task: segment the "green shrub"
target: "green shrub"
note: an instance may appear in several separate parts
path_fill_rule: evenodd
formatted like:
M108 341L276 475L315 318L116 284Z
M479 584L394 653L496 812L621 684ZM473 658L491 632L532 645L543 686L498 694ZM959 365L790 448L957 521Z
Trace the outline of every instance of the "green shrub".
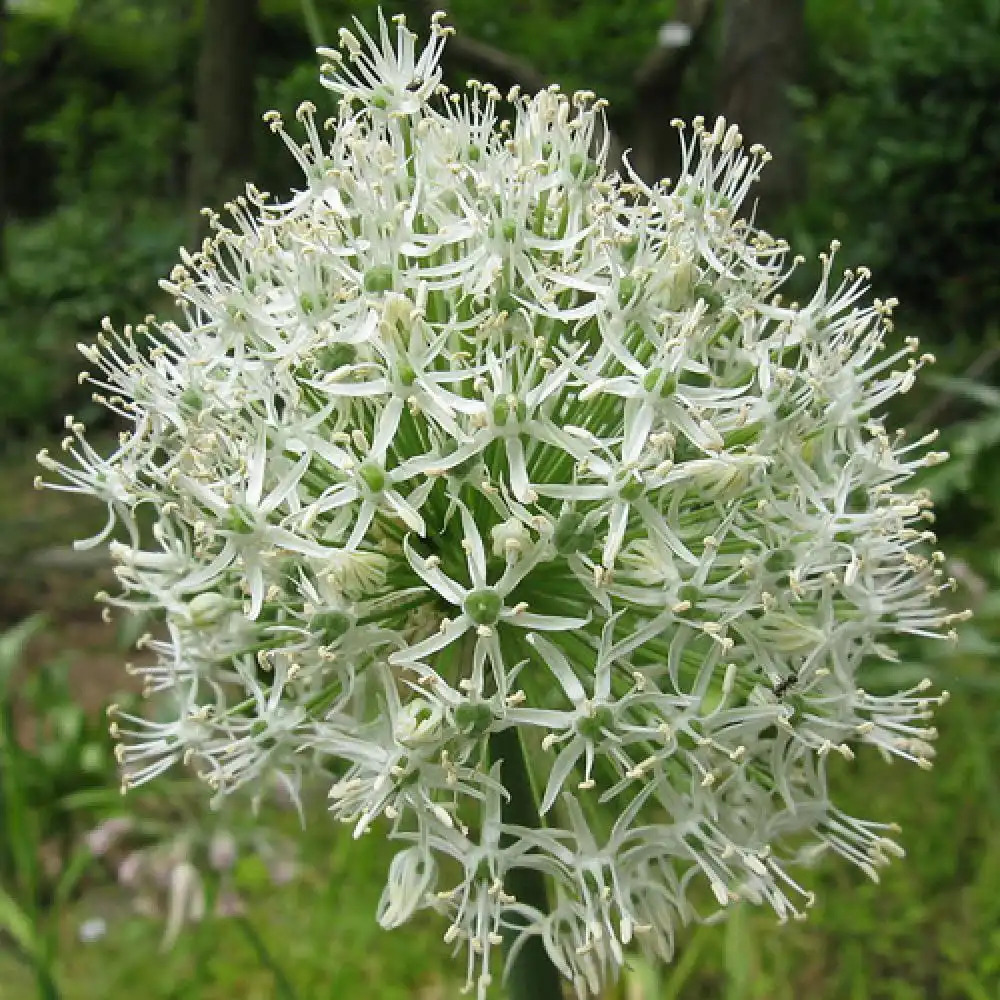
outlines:
M1000 308L1000 287L995 278L1000 261L996 232L1000 219L1000 4L995 0L870 0L859 5L821 0L811 6L815 59L810 87L800 93L805 115L803 133L810 159L810 200L796 212L797 246L808 250L814 234L843 234L855 260L871 266L882 294L899 296L911 322L920 322L939 349L948 347L956 330L975 330ZM836 31L843 28L848 41L839 52Z
M90 408L88 393L77 385L76 376L84 362L73 347L77 341L92 341L104 314L135 323L157 304L157 280L168 271L183 236L183 220L172 205L88 195L69 202L38 222L17 223L8 235L10 265L0 284L0 364L5 390L0 399L0 424L9 432L25 432L35 425L53 425L69 408L85 419Z

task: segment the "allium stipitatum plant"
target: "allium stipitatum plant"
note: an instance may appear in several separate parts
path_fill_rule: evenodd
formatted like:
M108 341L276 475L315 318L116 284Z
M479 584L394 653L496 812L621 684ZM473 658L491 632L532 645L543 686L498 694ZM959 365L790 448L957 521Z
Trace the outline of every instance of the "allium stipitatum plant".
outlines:
M280 780L295 797L307 773L329 775L329 810L358 837L370 832L399 844L376 917L389 928L428 908L446 917L445 940L465 955L469 984L485 992L503 940L511 967L535 951L586 997L615 975L632 947L669 960L678 927L744 900L772 907L780 919L801 916L812 901L794 871L827 849L872 875L898 849L894 826L845 815L828 797L828 764L864 746L929 767L935 696L925 683L893 695L872 694L858 684L862 661L892 661L894 636L946 636L955 618L938 605L944 587L927 495L906 490L914 472L944 457L885 428L882 412L929 358L891 332L892 301L869 300L864 271L834 277L834 245L810 298L786 302L780 291L794 265L786 244L755 228L742 208L768 155L723 121L676 123L684 158L677 182L647 185L630 170L609 172L602 100L550 88L531 98L473 81L459 94L442 86L439 61L449 30L437 15L424 49L399 16L377 36L341 31L341 51L324 50L323 82L338 98L332 119L303 103L289 128L274 111L264 117L303 169L303 188L282 202L251 186L163 285L178 301L180 319L105 329L84 353L96 398L127 425L116 451L102 458L70 417L61 460L41 454L53 487L107 503L108 526L84 546L110 542L121 595L99 595L110 607L162 613L137 673L156 702L146 717L112 709L126 788L186 764L220 797Z

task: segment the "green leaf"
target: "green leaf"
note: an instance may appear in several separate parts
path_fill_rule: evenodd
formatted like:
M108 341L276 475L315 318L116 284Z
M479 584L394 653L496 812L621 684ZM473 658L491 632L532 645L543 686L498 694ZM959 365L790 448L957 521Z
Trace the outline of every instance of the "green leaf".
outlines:
M965 377L944 375L936 373L930 373L924 376L925 383L945 391L950 395L964 398L991 408L1000 408L1000 389Z
M709 941L710 929L707 925L701 925L693 934L687 946L681 953L678 959L671 968L671 974L664 984L662 992L660 996L661 1000L680 1000L684 995L685 986L697 969L701 952Z
M0 701L7 697L7 688L14 670L20 664L25 648L32 637L38 633L46 622L44 616L39 614L30 617L7 630L0 637Z
M75 851L63 868L55 887L52 904L52 909L56 914L69 900L80 881L94 863L94 856L88 846L82 846Z
M239 858L234 873L234 881L238 890L251 894L266 891L272 884L267 867L263 860L255 853Z
M30 958L36 958L40 953L40 943L33 921L8 893L0 885L0 929L8 933L22 951Z

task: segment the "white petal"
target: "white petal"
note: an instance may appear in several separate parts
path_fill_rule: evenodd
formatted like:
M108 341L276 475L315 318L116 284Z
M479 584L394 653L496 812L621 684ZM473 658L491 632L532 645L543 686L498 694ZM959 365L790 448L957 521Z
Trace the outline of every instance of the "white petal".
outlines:
M261 425L250 458L247 472L248 478L247 501L251 507L259 507L261 500L265 467L267 456L267 440L265 428Z
M430 587L453 605L461 607L464 602L466 591L435 567L428 566L426 561L413 550L408 538L404 540L404 552L411 567L425 582Z
M502 620L523 628L545 631L565 631L583 628L590 622L590 618L577 618L565 616L556 616L535 614L526 612L517 612L503 615Z
M609 517L608 532L603 550L602 559L604 566L609 568L613 567L627 528L629 513L629 505L623 501L615 502Z
M527 473L523 443L519 437L508 437L505 442L509 467L511 488L515 498L524 503L529 501L530 484Z
M560 752L550 772L545 791L539 810L541 815L546 814L553 804L561 791L565 782L584 749L584 742L581 738L577 737Z
M414 645L405 648L390 655L389 662L396 665L424 659L454 642L467 632L472 626L472 619L463 614L449 624L445 630L437 632L432 636Z
M423 518L415 508L397 490L389 490L383 494L386 502L391 508L404 522L409 529L423 538L426 533L426 526Z
M371 459L383 464L389 446L391 445L397 430L404 403L402 398L395 395L388 400L379 418L378 429L371 447Z
M464 538L468 543L466 550L467 560L474 589L486 587L486 557L482 539L477 526L470 512L464 504L460 504L459 508L462 521Z
M586 691L570 665L564 653L550 641L540 636L530 635L527 640L539 653L544 663L556 677L568 698L575 706L586 699Z
M362 502L355 525L344 547L348 550L353 550L361 543L370 526L377 508L374 502L366 499Z

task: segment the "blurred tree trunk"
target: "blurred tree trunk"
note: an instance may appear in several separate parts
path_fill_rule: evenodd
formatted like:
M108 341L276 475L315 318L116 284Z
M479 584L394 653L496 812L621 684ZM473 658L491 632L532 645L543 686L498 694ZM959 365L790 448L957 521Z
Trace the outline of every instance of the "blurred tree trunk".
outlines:
M715 0L677 0L671 20L662 27L657 43L637 69L633 80L637 98L635 111L619 127L626 143L632 148L631 163L641 177L651 182L673 174L679 162L677 135L668 123L679 113L679 97L686 71L708 40L715 11Z
M219 210L222 203L240 193L253 165L253 144L255 132L255 79L257 39L259 27L259 0L205 0L196 91L196 124L189 179L189 201L192 219L192 234L199 238L204 232L203 221L198 214L205 204Z
M4 92L5 85L4 62L6 50L6 37L8 12L6 0L0 0L0 275L4 272L6 265L6 228L8 201L6 179L6 155L7 123L5 110L7 106L6 96Z
M794 114L787 89L800 77L805 41L804 0L726 0L723 24L723 47L720 78L720 109L727 119L738 124L748 144L761 143L773 154L774 160L765 170L756 191L760 204L760 214L765 224L800 194L804 180L804 169L794 131Z
M613 170L620 167L624 149L630 149L629 162L641 178L651 183L672 172L678 165L677 137L668 122L680 112L680 93L686 72L709 44L719 0L676 0L670 20L662 25L657 37L638 63L631 80L635 95L634 107L621 115L612 108L609 120L611 131L608 164ZM503 91L516 84L529 93L536 93L551 82L548 77L520 57L460 32L449 40L446 58L465 69L489 79ZM421 0L420 7L426 18L442 5L435 0Z

